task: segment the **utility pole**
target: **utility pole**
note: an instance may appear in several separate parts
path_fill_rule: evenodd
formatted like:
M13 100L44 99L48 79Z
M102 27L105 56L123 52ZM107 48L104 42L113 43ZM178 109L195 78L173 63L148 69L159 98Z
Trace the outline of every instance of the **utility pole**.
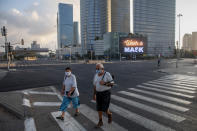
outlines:
M182 16L184 16L182 14L178 14L177 16L179 19L179 41L177 45L177 55L178 55L176 64L176 68L178 68L178 61L180 57L180 43L181 45L180 41L181 40L180 36L181 38L180 33L180 27L181 29L180 24L181 20L180 22Z

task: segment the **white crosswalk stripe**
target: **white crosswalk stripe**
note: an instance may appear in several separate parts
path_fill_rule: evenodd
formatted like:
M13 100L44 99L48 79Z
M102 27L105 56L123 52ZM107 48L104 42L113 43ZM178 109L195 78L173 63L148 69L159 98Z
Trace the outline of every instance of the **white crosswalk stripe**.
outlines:
M86 117L94 123L97 124L98 120L98 115L97 115L98 113L94 110L83 104L81 104L80 107L80 112ZM114 122L110 123L112 124L104 124L101 128L105 131L126 131L126 129L125 129L116 123ZM103 122L106 123L107 123L107 118L105 117L103 117Z
M163 80L153 80L153 82L163 83L168 84L172 85L170 84L177 85L185 87L191 87L193 90L193 88L196 89L197 87L197 85L193 85L188 83L184 83L175 81Z
M160 80L170 80L177 81L186 82L194 84L197 84L196 80L191 80L183 78L163 78L161 79L157 79Z
M144 110L153 114L155 114L162 117L169 119L176 122L180 122L184 120L185 120L185 118L180 116L175 115L159 109L145 105L134 101L130 100L114 95L112 95L111 98L115 100L119 101L131 106L138 108L142 110Z
M63 131L86 131L86 129L78 122L67 112L65 112L65 114L64 121L58 120L55 118L61 114L61 112L59 111L56 112L52 112L51 114L54 119L58 124L59 126L62 130Z
M128 92L124 91L119 91L118 93L129 96L134 97L138 99L139 99L152 103L165 107L176 110L181 112L185 112L189 110L188 108L176 105L169 103L159 100L147 97L141 95Z
M162 82L149 81L151 82L147 82L147 83L152 84L158 84L163 86L172 87L183 89L195 91L196 89L197 88L193 88L182 86L170 84L160 83Z
M34 91L26 91L30 94L35 94L40 95L38 94L43 95L57 95L57 93L51 92L46 92Z
M143 85L146 85L159 88L166 89L174 91L184 92L185 93L189 93L193 94L197 92L193 91L191 91L183 89L180 89L169 87L159 85L147 83L143 83Z
M135 123L140 125L152 131L175 131L175 130L160 124L152 120L139 115L129 111L130 110L127 110L116 105L111 103L110 105L110 109L111 111L116 113L121 116L127 119L133 121L131 122L135 122ZM95 103L94 101L91 102Z
M139 92L144 94L148 94L149 95L154 96L165 99L179 103L184 104L192 104L190 103L192 102L181 99L169 96L165 95L162 95L154 92L141 90L134 88L132 88L128 89L136 92Z
M33 106L60 106L61 104L61 102L33 102Z
M35 123L33 118L27 118L26 120L25 118L24 124L25 128L24 131L36 131L36 128Z
M170 94L174 95L179 96L190 98L194 98L195 96L183 94L184 93L179 93L165 90L154 88L146 86L141 85L137 85L137 87L139 87L145 89L159 92L164 93ZM131 89L130 87L129 89Z

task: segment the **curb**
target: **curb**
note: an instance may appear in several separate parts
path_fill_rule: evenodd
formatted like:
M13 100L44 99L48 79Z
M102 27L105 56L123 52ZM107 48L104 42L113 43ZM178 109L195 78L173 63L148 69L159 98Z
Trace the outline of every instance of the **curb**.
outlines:
M24 119L24 113L20 111L19 111L13 106L4 102L4 101L1 97L0 102L0 106L4 108L9 112L16 116L16 117L20 119Z

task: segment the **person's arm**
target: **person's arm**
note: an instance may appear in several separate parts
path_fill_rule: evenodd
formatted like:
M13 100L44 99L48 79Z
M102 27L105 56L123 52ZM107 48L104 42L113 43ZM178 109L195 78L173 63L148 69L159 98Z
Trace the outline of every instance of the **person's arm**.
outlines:
M96 100L96 86L94 86L94 89L93 100Z
M95 74L93 81L94 90L93 93L93 100L96 100L96 85L95 81L96 77L95 79L96 75Z
M63 84L61 92L62 95L64 95L65 91L65 85Z
M72 86L69 92L68 93L68 97L70 97L72 92L76 89L77 85L76 78L77 77L73 76Z
M107 75L107 83L106 81L104 85L109 86L110 87L114 85L114 81L110 73L105 74Z

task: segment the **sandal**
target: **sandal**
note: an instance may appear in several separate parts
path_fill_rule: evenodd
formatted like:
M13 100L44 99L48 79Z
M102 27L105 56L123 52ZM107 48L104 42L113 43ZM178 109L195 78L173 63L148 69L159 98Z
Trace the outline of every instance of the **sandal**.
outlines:
M65 117L59 116L55 118L61 120L62 120L63 122L64 118Z
M75 116L79 116L79 114L81 113L77 112L73 115Z
M99 120L98 124L94 127L97 128L101 128L99 127L103 126L103 121L101 120Z
M110 114L108 114L108 122L109 124L112 123L112 113Z

